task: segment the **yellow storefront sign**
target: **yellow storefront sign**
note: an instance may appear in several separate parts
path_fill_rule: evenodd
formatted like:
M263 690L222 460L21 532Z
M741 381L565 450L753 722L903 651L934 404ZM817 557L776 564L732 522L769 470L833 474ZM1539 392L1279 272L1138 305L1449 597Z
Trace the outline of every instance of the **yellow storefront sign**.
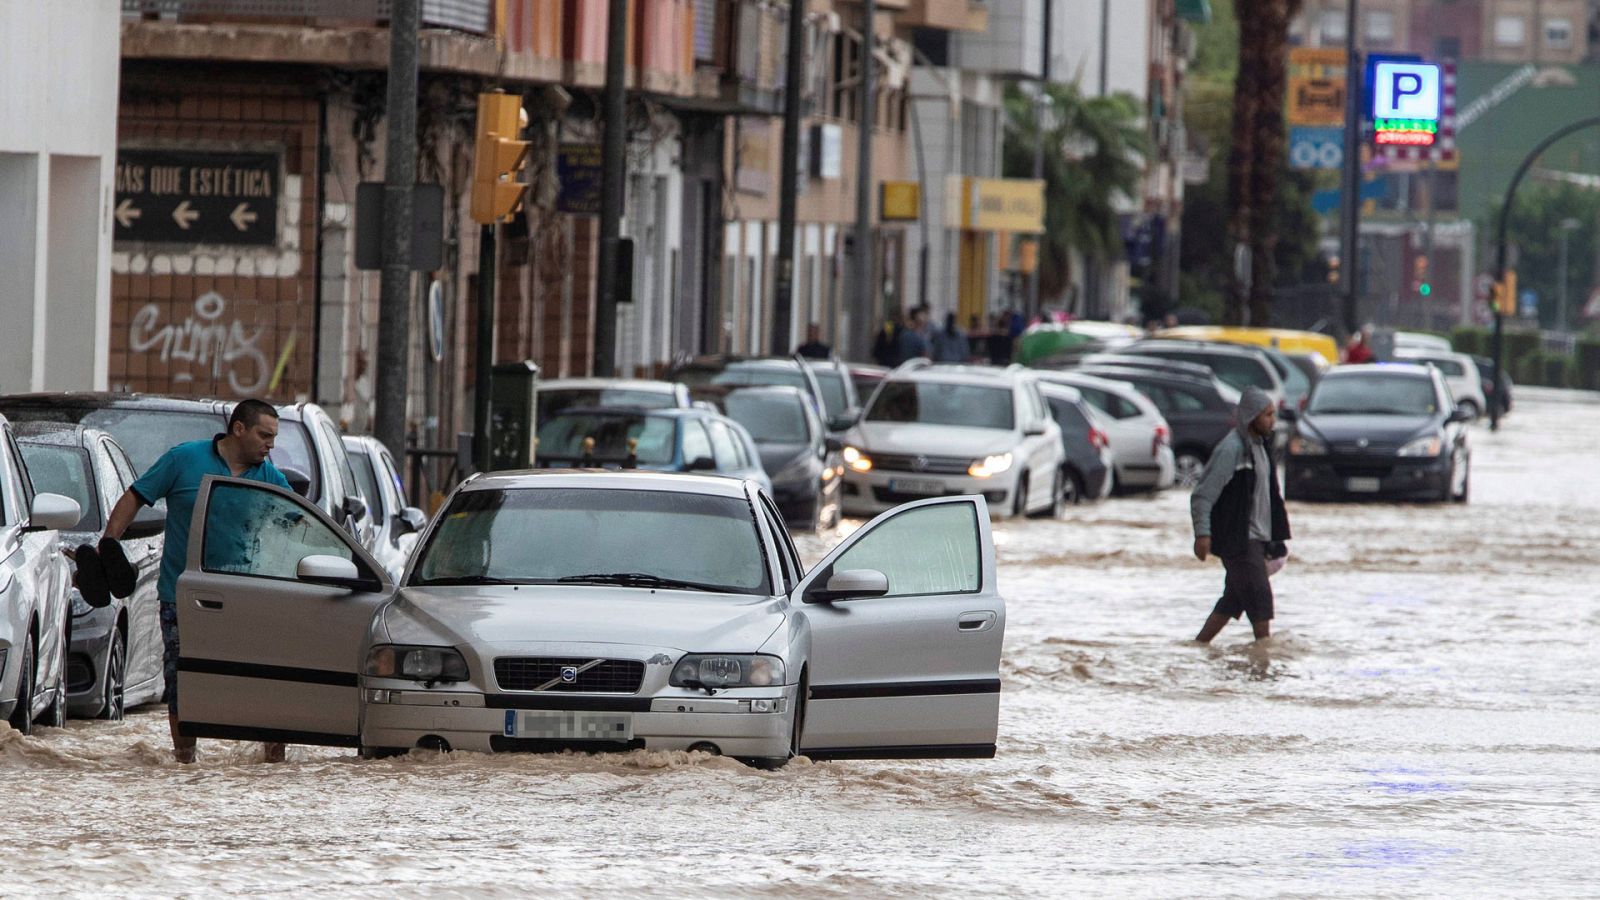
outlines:
M951 179L952 194L959 190L960 203L947 206L951 213L949 226L968 230L1025 233L1039 233L1043 231L1044 209L1044 181L1028 179L991 179L966 177Z
M880 217L881 221L916 221L920 216L920 185L914 181L886 181L881 184Z
M1343 124L1345 111L1346 54L1343 50L1320 48L1294 48L1290 50L1287 92L1287 118L1290 125L1307 126L1338 126Z

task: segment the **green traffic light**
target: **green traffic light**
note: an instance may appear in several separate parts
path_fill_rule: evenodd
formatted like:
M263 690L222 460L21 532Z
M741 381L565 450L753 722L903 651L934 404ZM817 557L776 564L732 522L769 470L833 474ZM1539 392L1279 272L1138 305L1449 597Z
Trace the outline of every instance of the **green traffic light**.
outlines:
M1431 284L1425 282L1420 285L1418 289L1419 294L1423 297L1427 297L1431 295Z

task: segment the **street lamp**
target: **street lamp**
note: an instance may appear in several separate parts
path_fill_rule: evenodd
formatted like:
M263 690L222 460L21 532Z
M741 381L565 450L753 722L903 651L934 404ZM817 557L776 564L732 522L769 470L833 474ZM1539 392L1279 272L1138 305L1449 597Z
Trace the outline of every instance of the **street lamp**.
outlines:
M1563 333L1567 330L1568 285L1569 279L1569 237L1583 225L1578 219L1569 217L1559 223L1560 238L1559 243L1559 286L1556 324L1556 330Z

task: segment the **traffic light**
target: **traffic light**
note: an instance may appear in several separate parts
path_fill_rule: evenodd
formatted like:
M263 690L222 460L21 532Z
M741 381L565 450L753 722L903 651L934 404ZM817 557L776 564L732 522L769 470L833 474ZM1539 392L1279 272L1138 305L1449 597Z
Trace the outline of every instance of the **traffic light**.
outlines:
M1505 316L1514 316L1517 312L1517 278L1515 270L1505 270L1502 279L1494 283L1491 290L1491 306L1499 314Z
M489 225L508 218L520 208L526 186L517 179L525 163L530 143L518 139L525 119L519 96L496 92L479 94L471 217L480 224Z
M1432 294L1431 284L1428 277L1429 261L1427 255L1419 254L1414 258L1413 277L1416 293L1425 300Z

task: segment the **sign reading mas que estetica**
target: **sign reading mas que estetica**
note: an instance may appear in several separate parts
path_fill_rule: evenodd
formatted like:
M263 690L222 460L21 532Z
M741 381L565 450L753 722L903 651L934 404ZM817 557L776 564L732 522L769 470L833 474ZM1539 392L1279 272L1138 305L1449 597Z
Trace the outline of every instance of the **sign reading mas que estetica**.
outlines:
M277 152L248 153L142 149L119 149L115 177L114 240L206 244L273 245L277 238L277 212L281 163Z

